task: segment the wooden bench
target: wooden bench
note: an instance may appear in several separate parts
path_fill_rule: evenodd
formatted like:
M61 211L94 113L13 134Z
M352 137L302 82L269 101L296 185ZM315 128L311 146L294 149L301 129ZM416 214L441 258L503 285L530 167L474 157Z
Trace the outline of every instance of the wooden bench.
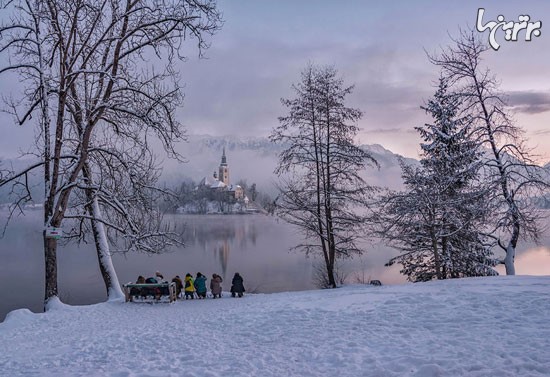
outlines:
M134 297L134 296L145 297L151 296L158 301L161 296L166 296L168 291L169 303L176 301L177 297L176 292L176 284L173 282L170 283L160 283L146 284L128 283L123 285L123 289L125 294L126 302L132 302ZM132 288L134 288L138 291L136 295L136 291L132 292Z

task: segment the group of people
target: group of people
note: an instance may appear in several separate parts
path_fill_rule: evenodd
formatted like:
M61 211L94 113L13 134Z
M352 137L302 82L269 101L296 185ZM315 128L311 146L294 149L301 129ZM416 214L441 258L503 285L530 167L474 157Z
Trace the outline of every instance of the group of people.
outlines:
M177 274L171 281L176 285L176 293L178 298L183 297L187 300L196 298L204 300L207 296L207 283L208 278L198 271L195 278L188 272L183 280ZM169 295L168 287L154 288L142 287L144 288L132 288L132 292L129 293L133 296L146 296L150 295L154 296L158 299L163 295ZM231 293L232 297L243 297L245 291L243 277L236 272L232 280ZM213 298L222 298L222 288L221 283L224 281L220 275L214 273L210 281L210 290ZM156 271L155 277L144 278L142 275L138 277L136 284L149 284L168 283L160 272Z

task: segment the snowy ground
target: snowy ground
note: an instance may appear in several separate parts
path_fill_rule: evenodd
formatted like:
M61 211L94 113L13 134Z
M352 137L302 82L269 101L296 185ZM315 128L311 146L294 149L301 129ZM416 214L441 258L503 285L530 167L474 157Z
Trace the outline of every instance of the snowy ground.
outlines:
M469 279L398 286L355 286L332 290L253 295L238 299L226 298L219 300L187 301L170 304L105 303L78 307L60 305L45 314L34 314L24 309L12 312L0 326L0 376L205 376L377 376L469 376L550 376L550 277L497 277Z

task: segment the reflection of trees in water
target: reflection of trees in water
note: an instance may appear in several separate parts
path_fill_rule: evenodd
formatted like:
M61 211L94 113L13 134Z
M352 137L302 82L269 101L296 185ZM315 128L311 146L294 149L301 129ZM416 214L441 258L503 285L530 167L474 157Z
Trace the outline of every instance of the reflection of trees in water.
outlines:
M226 241L221 241L218 247L214 249L214 254L218 254L222 270L222 276L224 280L226 280L227 266L230 250L229 243Z
M249 236L251 241L254 246L256 246L257 237L256 228L256 224L253 223L249 232Z
M242 251L247 251L254 248L257 242L258 234L257 227L252 218L241 216L194 216L186 218L186 228L185 239L186 243L196 245L198 249L208 252L213 252L213 256L220 261L222 272L222 276L225 280L230 251L239 249Z

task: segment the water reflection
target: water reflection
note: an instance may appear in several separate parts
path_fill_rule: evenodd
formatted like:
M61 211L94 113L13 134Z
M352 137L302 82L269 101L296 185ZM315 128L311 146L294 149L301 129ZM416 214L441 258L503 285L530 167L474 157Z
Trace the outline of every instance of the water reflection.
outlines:
M226 240L222 241L221 240L221 244L218 248L214 248L214 253L218 255L220 260L222 271L223 276L226 276L227 272L227 263L229 256L229 242Z
M236 271L243 275L249 291L271 292L287 290L300 290L313 288L311 280L311 262L305 258L303 254L287 253L296 242L296 238L287 224L277 222L274 218L261 215L210 215L206 216L176 215L171 219L185 224L186 247L174 247L161 255L150 256L137 254L129 255L114 255L113 259L121 282L133 281L139 275L147 276L159 269L166 278L189 273L195 275L198 271L210 277L212 273L220 274L226 285Z
M219 260L222 273L222 278L227 275L228 262L230 258L230 253L232 248L244 250L255 249L258 236L256 224L257 221L263 222L259 216L221 216L211 215L209 216L185 216L172 218L177 221L184 221L186 225L185 235L187 247L192 249L201 250L205 252L212 251L215 258Z

